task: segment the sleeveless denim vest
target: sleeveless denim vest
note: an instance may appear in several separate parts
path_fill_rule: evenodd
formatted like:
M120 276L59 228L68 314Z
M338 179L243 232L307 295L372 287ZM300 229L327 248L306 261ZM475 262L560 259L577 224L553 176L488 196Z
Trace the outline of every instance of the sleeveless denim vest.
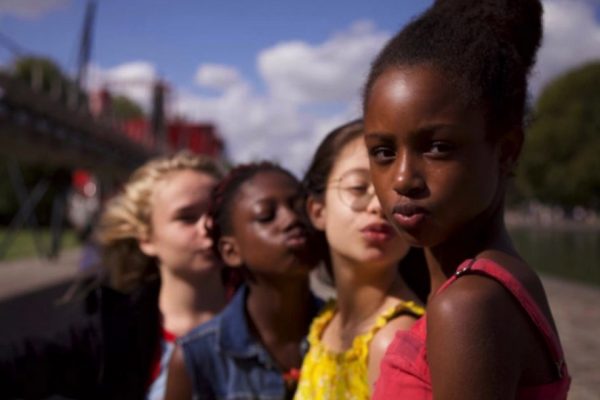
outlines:
M187 370L192 379L194 399L253 400L284 400L288 396L281 371L263 346L250 331L245 311L245 303L248 290L246 286L242 286L224 310L213 319L197 327L178 341L182 347Z

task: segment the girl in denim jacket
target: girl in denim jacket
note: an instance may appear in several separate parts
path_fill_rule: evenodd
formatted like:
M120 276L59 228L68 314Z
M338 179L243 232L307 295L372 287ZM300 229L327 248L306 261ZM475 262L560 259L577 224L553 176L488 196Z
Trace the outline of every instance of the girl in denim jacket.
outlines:
M264 162L239 166L234 169L215 190L210 218L209 230L216 250L227 266L239 270L245 277L245 283L222 313L208 323L201 325L180 340L171 362L167 387L167 399L260 399L287 399L293 395L299 368L302 362L304 340L317 305L309 289L308 274L316 262L310 245L311 237L304 219L301 185L289 172L271 163Z

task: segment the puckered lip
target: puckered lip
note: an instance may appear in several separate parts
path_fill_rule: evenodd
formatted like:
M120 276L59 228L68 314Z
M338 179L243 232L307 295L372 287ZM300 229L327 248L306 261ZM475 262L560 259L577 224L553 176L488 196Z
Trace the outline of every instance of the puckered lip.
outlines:
M363 227L360 231L364 240L369 243L376 245L380 245L387 242L392 239L396 236L396 232L390 224L386 222L378 222L374 223L371 223Z
M398 214L405 217L410 217L417 214L421 214L425 215L429 213L426 208L409 203L403 204L398 204L393 207L392 212L394 214Z
M427 220L429 212L426 208L409 203L398 204L392 208L392 219L397 227L404 231L413 231L419 229L426 220Z
M388 234L392 235L396 233L395 232L393 228L389 223L385 222L378 222L376 223L372 223L367 225L361 229L359 230L364 233L369 232Z
M286 245L293 248L303 246L307 242L308 236L307 230L303 227L299 226L295 227L287 232L284 237L284 241Z

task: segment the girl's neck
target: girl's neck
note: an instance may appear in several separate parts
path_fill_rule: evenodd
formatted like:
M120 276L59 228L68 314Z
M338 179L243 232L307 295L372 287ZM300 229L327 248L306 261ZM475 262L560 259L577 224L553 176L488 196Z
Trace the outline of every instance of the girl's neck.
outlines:
M246 301L246 310L249 317L250 328L263 345L281 371L287 371L293 368L300 368L302 361L300 346L308 331L312 316L311 309L311 299L308 281L308 277L302 278L296 277L292 279L264 279L254 276L254 281L249 282L249 292Z
M364 265L358 265L352 261L332 253L332 261L335 278L335 284L337 296L336 305L342 327L347 326L355 326L376 315L385 303L393 296L398 297L403 286L402 280L395 265L393 266L370 268Z
M449 277L454 274L458 266L467 259L475 258L482 253L489 250L495 250L511 254L516 254L504 223L504 212L503 201L475 218L458 231L447 241L437 246L425 248L425 255L430 274L431 284L431 297Z
M192 280L173 274L168 268L160 267L161 285L159 296L159 308L163 321L163 327L177 336L181 336L200 324L209 320L225 306L226 302L225 290L221 278L221 271L217 268L203 274L196 279Z
M248 283L249 291L246 302L246 306L251 325L255 332L269 348L269 343L280 342L299 341L305 336L311 317L311 298L308 279L281 279L273 280L256 277Z

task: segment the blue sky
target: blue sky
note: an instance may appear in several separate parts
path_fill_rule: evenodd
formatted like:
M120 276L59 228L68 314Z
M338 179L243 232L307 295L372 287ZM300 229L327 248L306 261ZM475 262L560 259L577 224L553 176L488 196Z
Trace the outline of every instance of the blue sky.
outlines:
M106 68L133 60L147 60L156 64L161 74L178 85L190 84L198 64L204 62L234 65L258 84L255 67L257 53L280 42L300 39L312 44L323 42L337 31L345 29L357 21L373 21L380 29L393 32L403 25L407 20L427 7L430 1L379 1L375 2L357 1L223 1L111 0L98 2L94 35L93 61ZM0 32L11 37L26 49L51 56L70 71L74 71L77 51L77 43L85 9L86 1L20 1L24 4L20 13L16 12L0 14ZM45 8L37 3L47 3Z
M94 88L109 82L114 91L128 95L144 105L148 105L149 93L148 86L125 83L135 81L148 82L159 77L167 80L171 89L169 113L191 119L215 123L227 142L229 153L235 162L263 158L272 158L301 173L319 140L333 127L359 115L359 93L370 61L388 38L409 20L427 7L432 1L323 1L235 1L99 0L94 31L94 40L88 86ZM0 0L0 33L11 38L26 50L53 58L69 73L75 72L78 40L86 2L82 0ZM545 39L532 80L534 95L552 77L587 60L600 58L600 3L596 0L545 0ZM10 63L10 53L0 45L0 65Z

